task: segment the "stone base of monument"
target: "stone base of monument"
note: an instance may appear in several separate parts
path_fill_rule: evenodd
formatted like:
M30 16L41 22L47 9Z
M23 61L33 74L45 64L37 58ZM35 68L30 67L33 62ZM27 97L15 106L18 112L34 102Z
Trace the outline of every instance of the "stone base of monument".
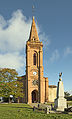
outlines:
M67 106L66 99L64 98L58 98L56 99L55 100L55 104L54 109L55 107L56 111L63 111L66 110L64 109L68 107Z

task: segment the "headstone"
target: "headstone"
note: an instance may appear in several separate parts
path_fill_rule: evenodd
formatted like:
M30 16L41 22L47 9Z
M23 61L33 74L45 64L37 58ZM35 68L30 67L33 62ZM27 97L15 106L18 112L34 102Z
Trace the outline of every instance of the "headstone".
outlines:
M59 80L57 88L57 98L55 100L55 104L54 108L58 111L64 111L65 108L67 108L67 102L65 98L64 97L64 88L61 76L62 74L61 72L59 75Z
M33 108L33 111L35 111L35 105Z
M38 105L38 109L40 107L39 103Z
M51 113L50 112L50 110L47 106L45 112L47 114Z
M51 103L51 110L53 110L53 105Z

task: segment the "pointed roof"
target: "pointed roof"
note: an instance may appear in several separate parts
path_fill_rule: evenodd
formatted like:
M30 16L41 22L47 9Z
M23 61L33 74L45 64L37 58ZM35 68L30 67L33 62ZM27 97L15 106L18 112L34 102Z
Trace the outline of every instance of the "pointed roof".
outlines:
M33 16L31 29L30 34L29 41L39 41L39 39L37 31L35 22L34 17L35 16Z

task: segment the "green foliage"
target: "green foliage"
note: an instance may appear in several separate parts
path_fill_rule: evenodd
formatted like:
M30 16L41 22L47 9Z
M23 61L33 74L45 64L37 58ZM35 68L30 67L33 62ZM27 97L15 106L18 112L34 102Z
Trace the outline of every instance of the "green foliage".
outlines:
M16 87L14 87L14 97L18 98L19 97L23 97L24 96L23 92L23 88L21 87L23 87L23 83L18 80L18 81L15 82L16 84L15 83Z
M8 97L9 99L10 95L12 95L17 98L19 97L23 97L23 91L22 86L23 88L23 83L16 79L18 79L18 74L15 69L3 68L4 69L0 69L0 96L2 97L6 97L7 98Z
M68 92L64 92L65 96L65 97L67 100L68 101L72 101L72 97Z
M67 101L72 101L72 96L68 96L70 97L66 97Z
M69 97L71 95L67 92L64 92L65 96L65 97Z
M17 79L17 76L18 74L15 69L3 68L1 68L0 71L0 81L3 82L12 82L12 79L13 81Z

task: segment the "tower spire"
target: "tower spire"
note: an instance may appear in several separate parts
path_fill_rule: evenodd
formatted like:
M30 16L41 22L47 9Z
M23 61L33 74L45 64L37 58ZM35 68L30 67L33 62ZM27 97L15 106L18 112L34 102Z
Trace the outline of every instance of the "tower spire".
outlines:
M32 18L32 24L30 34L29 41L34 41L35 42L39 41L39 39L36 27L34 16Z

